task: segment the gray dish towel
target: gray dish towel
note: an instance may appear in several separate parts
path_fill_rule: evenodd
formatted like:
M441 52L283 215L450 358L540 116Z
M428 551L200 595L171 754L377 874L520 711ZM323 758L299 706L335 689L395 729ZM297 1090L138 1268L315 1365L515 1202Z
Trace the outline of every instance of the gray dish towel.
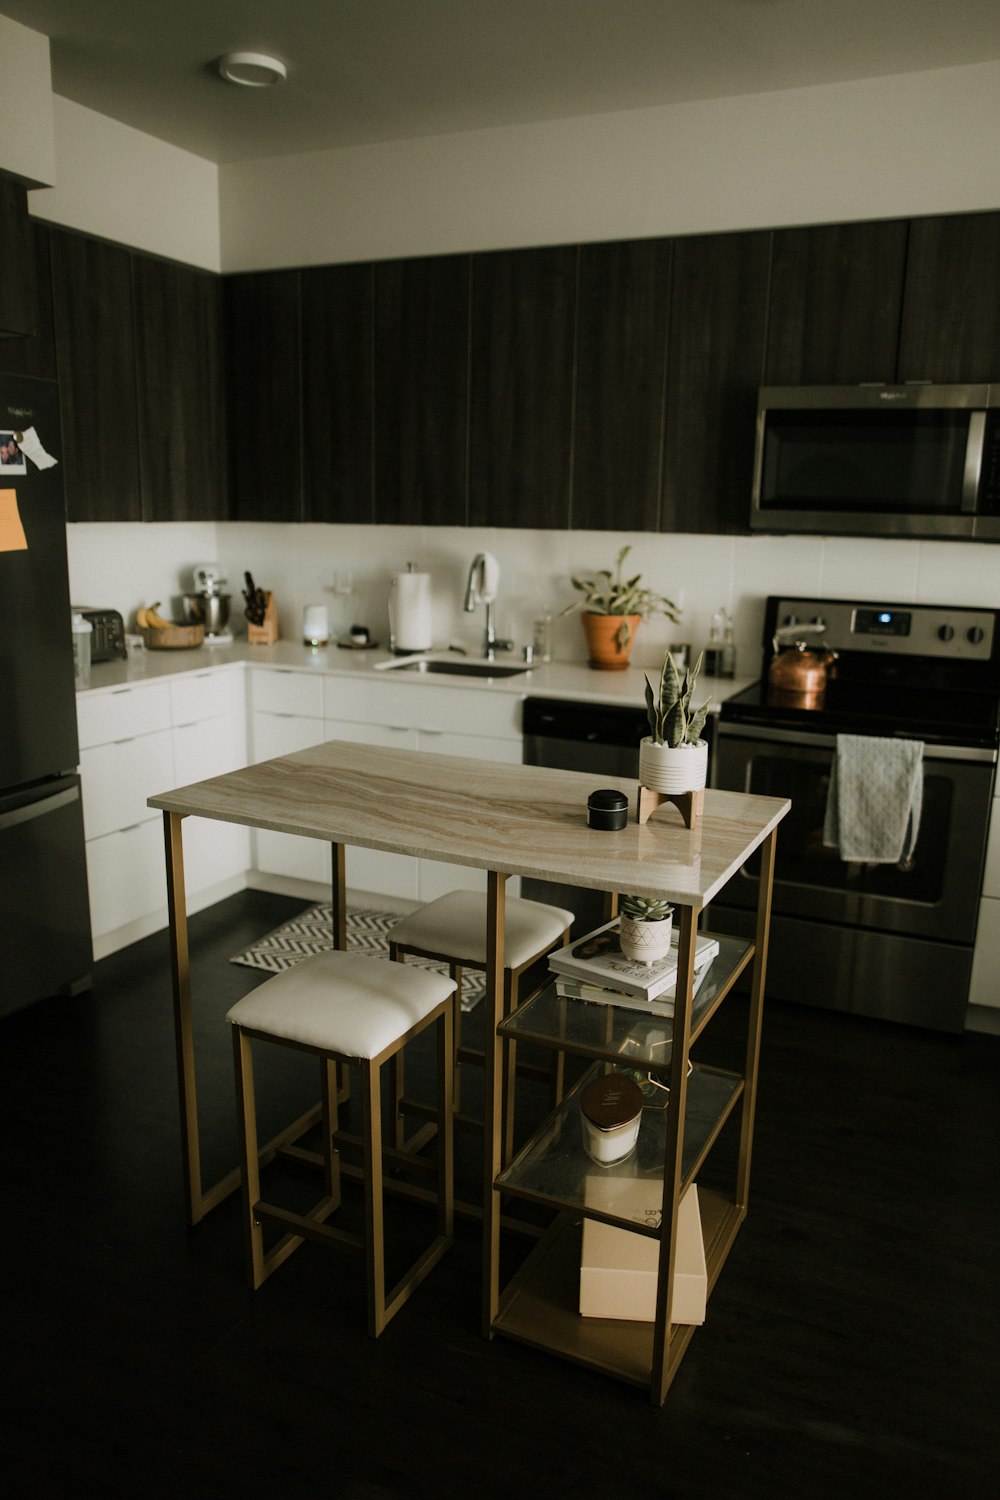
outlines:
M921 814L923 782L923 742L838 734L836 756L831 776L824 825L824 845L838 847L843 861L870 863L905 863L909 860L917 840Z

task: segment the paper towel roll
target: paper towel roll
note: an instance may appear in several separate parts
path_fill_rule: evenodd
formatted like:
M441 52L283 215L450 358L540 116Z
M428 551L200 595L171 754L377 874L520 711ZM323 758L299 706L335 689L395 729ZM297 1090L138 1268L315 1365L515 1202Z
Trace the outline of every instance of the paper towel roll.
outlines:
M432 644L432 620L430 574L406 572L394 576L391 583L389 606L390 636L393 650L398 653L408 653L429 650Z

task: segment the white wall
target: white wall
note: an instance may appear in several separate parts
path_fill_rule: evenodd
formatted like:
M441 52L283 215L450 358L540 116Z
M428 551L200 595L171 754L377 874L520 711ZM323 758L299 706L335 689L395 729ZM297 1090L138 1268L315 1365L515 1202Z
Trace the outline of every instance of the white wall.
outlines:
M33 183L51 183L55 181L55 146L48 37L0 15L0 170Z
M29 211L33 217L212 271L221 269L218 203L218 166L59 96L52 96L55 129L57 186L29 193Z
M631 543L630 563L649 585L683 607L680 626L657 620L642 627L633 658L638 666L657 666L666 645L684 639L698 649L706 643L713 611L724 606L734 614L740 671L755 671L761 639L764 600L767 594L791 591L822 597L1000 607L1000 547L956 542L807 537L746 537L353 526L179 523L169 525L75 524L68 527L71 591L74 603L119 609L132 629L136 607L158 600L165 604L191 588L190 568L197 562L219 560L227 571L232 597L232 625L245 634L240 595L244 570L276 596L282 637L299 639L304 604L326 603L335 635L364 623L384 645L388 639L387 601L390 577L411 562L432 575L435 644L461 643L474 650L481 640L484 610L468 615L461 609L469 565L476 551L486 548L496 554L502 571L496 619L498 634L515 638L518 649L531 639L532 620L543 604L556 613L575 598L569 575L612 566L617 549ZM555 653L560 660L585 660L582 628L574 615L554 623ZM336 574L353 572L353 594L335 593Z
M1000 62L929 72L338 150L222 166L219 173L223 269L228 271L485 249L966 211L1000 207Z

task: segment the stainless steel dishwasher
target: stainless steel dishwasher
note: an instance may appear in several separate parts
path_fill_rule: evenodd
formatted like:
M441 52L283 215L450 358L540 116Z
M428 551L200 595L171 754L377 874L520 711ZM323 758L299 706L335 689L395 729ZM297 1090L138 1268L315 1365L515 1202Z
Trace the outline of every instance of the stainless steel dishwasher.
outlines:
M523 705L523 763L594 774L593 791L603 785L601 777L616 776L638 780L638 749L641 738L649 732L644 707L550 698L527 697ZM575 937L599 925L603 919L603 893L526 878L522 880L522 894L530 899L566 906L577 914L572 933ZM586 818L585 800L581 801L581 817Z

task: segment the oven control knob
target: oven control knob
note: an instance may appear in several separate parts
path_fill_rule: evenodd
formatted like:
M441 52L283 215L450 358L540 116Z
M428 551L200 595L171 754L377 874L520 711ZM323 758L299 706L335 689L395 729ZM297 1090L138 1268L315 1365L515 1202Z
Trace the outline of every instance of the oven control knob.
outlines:
M974 645L980 644L984 639L985 632L982 627L975 626L968 629L967 634L967 638L970 643Z
M939 639L944 642L952 640L954 636L954 627L948 624L945 624L939 627L937 634Z

